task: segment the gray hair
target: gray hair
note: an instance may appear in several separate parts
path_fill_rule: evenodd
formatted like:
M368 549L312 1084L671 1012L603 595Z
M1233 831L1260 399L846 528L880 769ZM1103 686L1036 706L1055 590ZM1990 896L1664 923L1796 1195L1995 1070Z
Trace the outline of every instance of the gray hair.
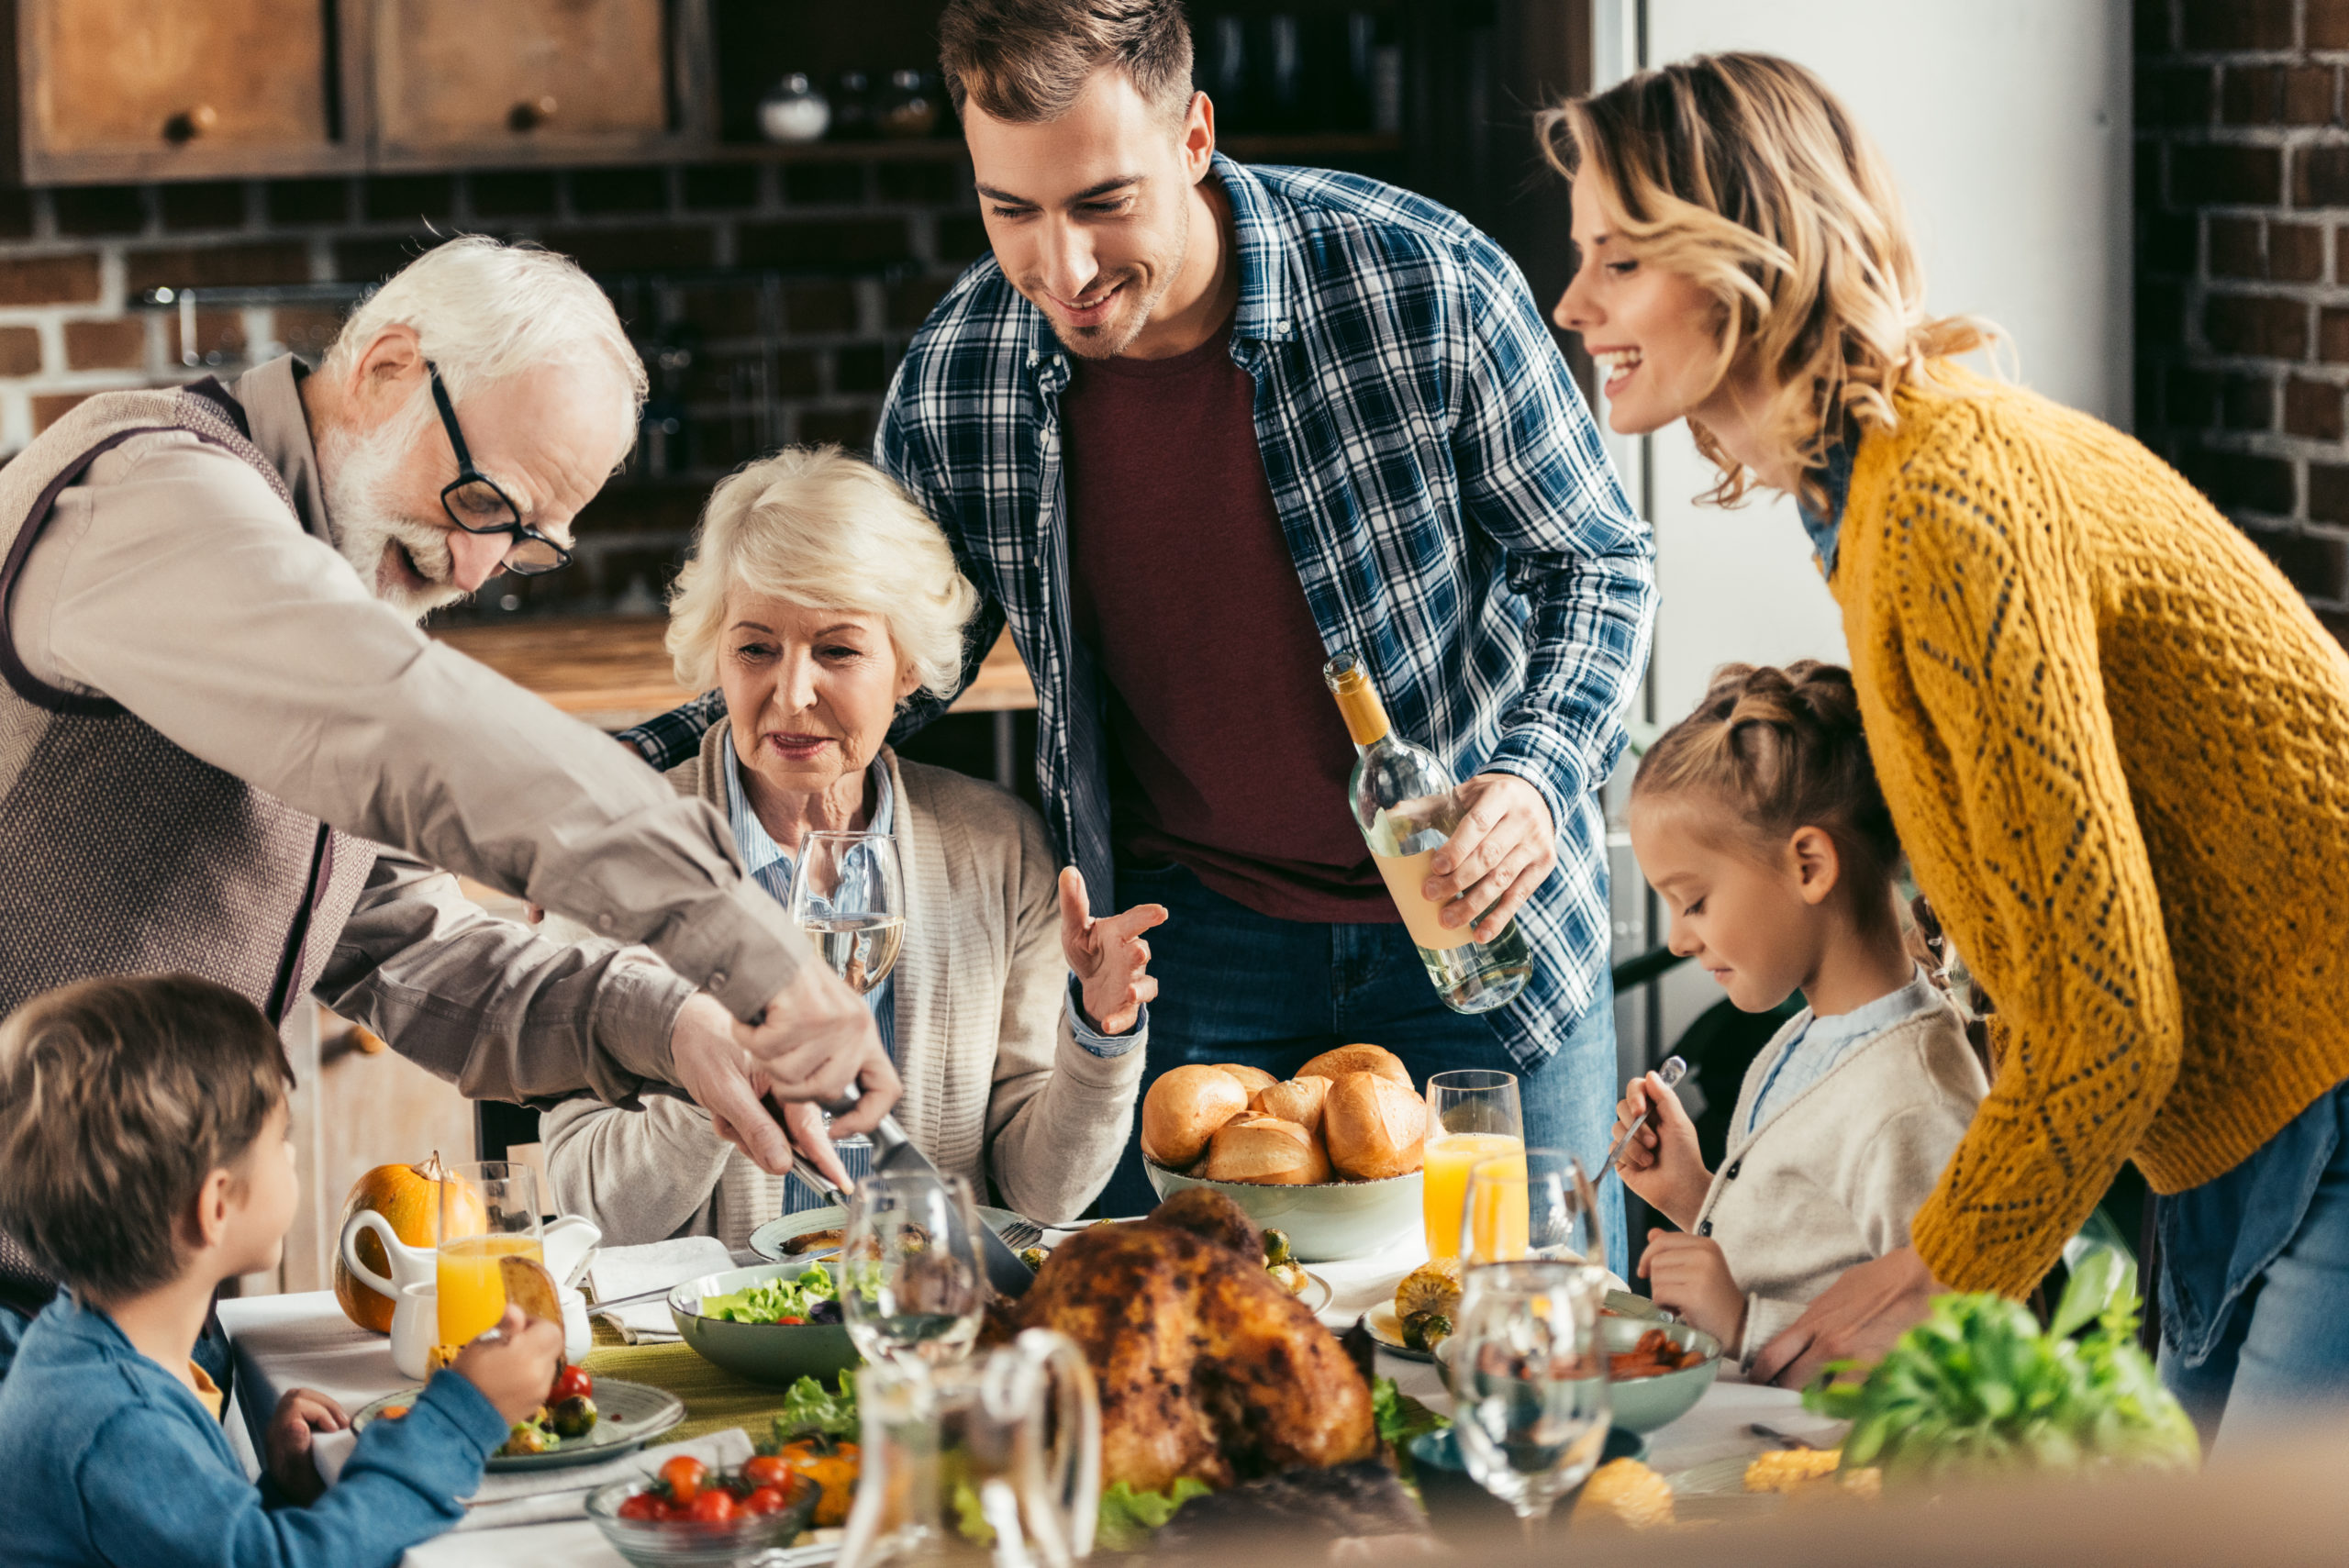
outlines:
M680 683L701 688L714 684L728 595L734 587L812 608L839 608L882 617L901 661L922 690L948 698L959 688L963 654L963 631L978 607L978 594L960 571L943 533L900 486L869 462L828 446L787 449L744 467L718 484L705 511L692 551L670 593L666 644Z
M324 358L326 371L342 373L387 327L406 326L417 331L424 357L435 363L453 401L525 372L547 366L610 369L629 391L632 414L642 406L649 387L645 369L607 295L572 259L529 244L507 244L485 236L459 236L437 246L401 270L353 311ZM419 399L412 417L429 417L429 400Z

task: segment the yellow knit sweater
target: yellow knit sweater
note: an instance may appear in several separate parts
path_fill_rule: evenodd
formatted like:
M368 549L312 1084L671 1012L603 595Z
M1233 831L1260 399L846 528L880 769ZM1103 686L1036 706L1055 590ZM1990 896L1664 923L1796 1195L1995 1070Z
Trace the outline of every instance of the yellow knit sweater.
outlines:
M2040 397L1942 368L1957 391L1901 393L1897 430L1866 434L1857 450L1833 576L1875 764L1917 879L2001 1014L2002 1054L1989 1095L1911 1229L1920 1254L1947 1285L2021 1295L2038 1282L2126 1159L2134 1159L2156 1192L2173 1193L2224 1174L2349 1071L2349 661L2272 564L2180 477L2126 435Z

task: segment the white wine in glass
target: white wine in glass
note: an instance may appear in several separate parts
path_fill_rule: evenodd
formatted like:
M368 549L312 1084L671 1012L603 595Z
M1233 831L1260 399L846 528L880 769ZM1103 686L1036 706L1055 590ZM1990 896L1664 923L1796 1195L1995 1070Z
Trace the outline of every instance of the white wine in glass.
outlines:
M1512 920L1488 942L1473 937L1474 921L1455 928L1440 923L1443 908L1422 895L1433 853L1449 840L1463 814L1455 795L1456 782L1433 753L1395 733L1362 659L1349 650L1328 660L1323 673L1360 755L1348 785L1348 804L1439 996L1453 1010L1469 1015L1486 1012L1512 1001L1530 980L1533 962L1519 922Z
M818 951L826 963L859 994L868 994L890 974L902 946L906 908L902 868L895 837L883 833L819 831L808 833L792 879L791 916Z

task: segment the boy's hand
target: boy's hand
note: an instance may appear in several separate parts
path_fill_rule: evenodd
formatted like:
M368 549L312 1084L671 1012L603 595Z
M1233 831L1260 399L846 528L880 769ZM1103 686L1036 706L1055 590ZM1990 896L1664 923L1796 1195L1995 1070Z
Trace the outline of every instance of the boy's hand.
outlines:
M1624 1143L1616 1165L1627 1186L1685 1229L1692 1226L1710 1184L1711 1176L1703 1162L1693 1123L1676 1095L1653 1072L1628 1084L1610 1138L1618 1138L1645 1112L1648 1122Z
M1732 1351L1741 1341L1746 1311L1746 1296L1731 1273L1720 1245L1710 1238L1651 1229L1649 1245L1637 1272L1653 1283L1653 1300L1677 1312L1687 1321L1713 1335Z
M349 1416L331 1397L314 1390L297 1387L287 1392L281 1399L265 1434L266 1464L281 1490L295 1503L306 1506L323 1493L326 1487L313 1462L311 1451L315 1432L345 1430L351 1424Z
M510 1425L521 1421L546 1402L565 1342L562 1324L529 1318L510 1305L499 1323L475 1339L458 1354L451 1369L470 1381Z
M1060 873L1058 893L1064 958L1083 988L1083 1009L1089 1022L1106 1035L1120 1035L1133 1029L1141 1008L1157 995L1157 981L1146 973L1152 949L1141 933L1168 919L1165 906L1148 903L1102 919L1090 917L1083 875L1073 866Z

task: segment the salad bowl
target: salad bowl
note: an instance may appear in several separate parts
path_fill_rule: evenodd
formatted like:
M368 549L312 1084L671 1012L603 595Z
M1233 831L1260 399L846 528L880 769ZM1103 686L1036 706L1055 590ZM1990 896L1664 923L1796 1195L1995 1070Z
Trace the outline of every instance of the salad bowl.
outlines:
M684 1341L713 1364L756 1382L786 1386L805 1375L826 1381L861 1360L841 1318L835 1278L821 1261L803 1260L726 1271L678 1284L670 1293L666 1305Z

